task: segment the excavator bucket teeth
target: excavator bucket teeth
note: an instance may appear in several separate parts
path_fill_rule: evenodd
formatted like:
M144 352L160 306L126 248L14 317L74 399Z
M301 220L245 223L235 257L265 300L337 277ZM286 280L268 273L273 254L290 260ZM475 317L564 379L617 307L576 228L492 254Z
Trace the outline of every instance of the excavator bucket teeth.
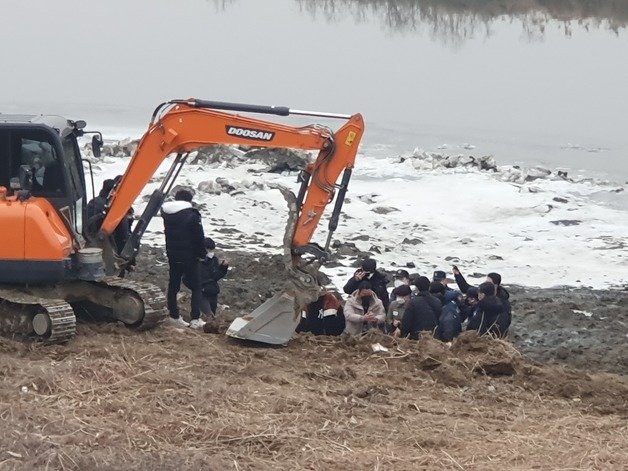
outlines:
M239 317L234 320L227 331L227 335L241 339L250 340L275 345L283 345L288 343L292 336L298 324L299 319L295 314L295 299L287 293L273 296L247 316Z

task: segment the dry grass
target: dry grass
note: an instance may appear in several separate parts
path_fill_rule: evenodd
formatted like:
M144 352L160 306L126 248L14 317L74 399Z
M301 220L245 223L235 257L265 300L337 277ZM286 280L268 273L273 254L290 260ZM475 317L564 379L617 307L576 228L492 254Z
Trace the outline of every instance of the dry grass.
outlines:
M81 327L77 338L67 346L27 346L0 340L0 421L2 428L0 469L341 469L346 470L383 469L627 469L627 384L616 375L591 376L578 371L532 364L505 342L464 335L450 349L431 338L416 342L394 340L374 333L358 341L305 336L295 339L288 348L261 348L230 341L222 336L165 328L138 335L116 326ZM377 342L390 348L388 352L373 354L370 345Z

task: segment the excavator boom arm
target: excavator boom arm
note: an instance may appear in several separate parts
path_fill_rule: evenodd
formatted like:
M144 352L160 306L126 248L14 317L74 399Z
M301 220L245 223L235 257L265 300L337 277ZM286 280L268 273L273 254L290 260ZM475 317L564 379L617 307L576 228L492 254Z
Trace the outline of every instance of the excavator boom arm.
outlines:
M141 140L124 175L112 193L109 208L101 227L101 235L110 236L140 193L155 173L162 162L171 154L185 154L206 145L215 144L236 144L263 147L272 147L319 150L318 158L305 169L311 181L304 199L293 236L293 247L304 246L309 243L326 206L333 199L337 180L342 171L353 167L358 147L365 126L361 114L350 116L345 124L334 133L327 128L319 126L294 127L210 109L204 106L219 107L220 103L189 99L176 102L160 119L152 124ZM290 109L283 107L260 107L253 105L242 105L223 103L222 109L283 115L290 114ZM297 112L293 114L307 114L307 112ZM343 115L329 115L338 118Z

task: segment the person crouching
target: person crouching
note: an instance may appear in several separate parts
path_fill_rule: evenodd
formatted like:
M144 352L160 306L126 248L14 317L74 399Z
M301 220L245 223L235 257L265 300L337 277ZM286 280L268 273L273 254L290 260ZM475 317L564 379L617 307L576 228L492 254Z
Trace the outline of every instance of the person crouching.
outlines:
M345 332L349 334L356 335L375 327L383 327L386 319L386 313L382 302L373 291L370 283L366 281L362 281L348 299L345 304L344 310L346 322Z

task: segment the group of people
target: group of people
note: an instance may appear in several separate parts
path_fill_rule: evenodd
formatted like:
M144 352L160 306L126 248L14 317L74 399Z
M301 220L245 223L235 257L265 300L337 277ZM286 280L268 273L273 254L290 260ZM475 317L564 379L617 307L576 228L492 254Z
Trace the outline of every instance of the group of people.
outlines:
M425 276L411 275L404 269L397 270L394 275L392 291L389 295L388 278L378 270L375 259L364 259L359 268L344 286L343 291L349 296L343 306L338 297L326 292L314 303L310 304L304 312L297 331L317 334L338 335L343 332L356 335L374 328L398 337L418 339L421 332L427 332L447 343L460 334L465 324L467 330L474 330L481 334L489 333L499 337L507 335L511 320L511 308L508 291L501 285L501 276L497 273L489 273L485 281L476 287L470 285L457 267L453 267L454 280L448 278L444 271L435 271L431 280ZM456 282L458 290L451 288L449 284Z
M206 323L201 318L201 314L212 318L217 312L219 288L218 281L226 275L228 270L228 262L215 256L215 243L211 238L205 237L200 212L192 206L193 195L189 190L181 189L176 192L173 201L163 203L161 213L163 220L167 254L169 265L169 278L167 294L167 305L171 321L174 325L199 329ZM89 202L87 208L88 219L104 213L108 196L121 176L105 181L98 195ZM117 250L121 251L131 234L132 214L123 219L114 232L113 237ZM182 283L191 290L191 298L190 323L186 322L180 314L177 298Z
M427 331L447 343L460 334L466 322L466 329L502 337L506 335L511 321L511 308L508 291L501 285L501 276L497 273L489 273L485 281L476 287L470 285L457 267L453 267L454 280L449 279L444 271L435 271L431 280L424 276L411 275L404 269L397 270L394 275L392 291L389 295L388 277L379 271L375 260L369 258L362 261L360 266L342 289L349 296L344 303L339 293L324 291L318 299L305 307L297 332L311 332L317 335L359 334L373 328L379 329L394 336L418 339L421 332ZM169 270L167 304L172 324L201 329L205 324L200 315L214 316L217 312L219 288L218 281L228 273L228 262L215 256L215 241L205 237L200 213L192 204L193 194L182 188L175 193L174 200L162 204L161 214L163 219ZM87 204L88 217L103 213L109 194L117 183L114 179L105 181L99 195ZM177 298L182 283L191 290L191 322L186 322L180 315ZM131 233L132 213L120 223L114 234L114 242L120 252ZM456 282L458 290L452 289L449 284Z

